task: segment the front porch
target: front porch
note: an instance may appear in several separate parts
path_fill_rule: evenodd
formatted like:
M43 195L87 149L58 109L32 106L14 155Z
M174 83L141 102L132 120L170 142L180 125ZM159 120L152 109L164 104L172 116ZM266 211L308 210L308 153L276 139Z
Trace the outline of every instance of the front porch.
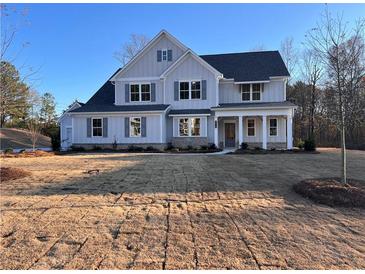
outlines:
M293 149L292 126L292 111L290 109L285 111L281 110L269 111L265 110L259 111L216 111L214 119L214 142L218 148L239 148L241 143L247 143L250 148L259 147L263 149L269 149L273 148L280 149Z

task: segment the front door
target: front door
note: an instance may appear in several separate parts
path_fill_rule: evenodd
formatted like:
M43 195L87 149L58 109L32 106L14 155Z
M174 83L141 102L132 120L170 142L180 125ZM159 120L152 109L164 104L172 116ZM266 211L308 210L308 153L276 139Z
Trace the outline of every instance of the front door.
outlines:
M233 123L225 123L225 147L235 147L235 124Z

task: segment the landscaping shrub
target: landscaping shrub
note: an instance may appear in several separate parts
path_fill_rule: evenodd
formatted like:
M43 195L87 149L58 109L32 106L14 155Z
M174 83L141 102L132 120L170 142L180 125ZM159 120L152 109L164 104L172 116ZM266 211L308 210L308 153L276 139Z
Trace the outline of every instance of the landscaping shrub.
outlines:
M112 144L112 148L113 150L117 150L117 146L118 147L116 139L115 139L113 143Z
M11 148L6 148L4 151L5 154L8 154L13 153L13 149Z
M95 146L94 145L93 150L98 151L98 150L102 150L103 149L99 146Z
M299 139L297 143L297 146L301 151L304 147L304 141L301 139Z
M129 145L127 150L129 151L127 152L140 152L144 151L143 147L133 145Z
M77 152L81 152L85 151L85 148L84 147L76 146L71 146L71 150Z
M215 143L211 143L209 146L209 149L212 150L216 150L217 149L217 145L216 147Z
M147 146L146 149L146 151L155 151L155 148L152 146Z
M60 135L58 134L54 135L52 135L51 138L52 150L55 151L59 151L60 149Z
M315 151L316 149L316 145L314 140L312 139L307 139L306 141L305 139L304 146L304 150L307 151Z
M193 150L193 146L189 145L187 146L187 150Z
M166 150L170 150L174 149L174 147L170 141L167 145Z
M257 150L261 150L262 148L257 146L253 149Z
M244 150L248 148L248 144L244 142L243 142L240 144L240 148Z
M200 145L200 150L205 150L203 151L208 150L208 146L206 145L202 145L201 147Z

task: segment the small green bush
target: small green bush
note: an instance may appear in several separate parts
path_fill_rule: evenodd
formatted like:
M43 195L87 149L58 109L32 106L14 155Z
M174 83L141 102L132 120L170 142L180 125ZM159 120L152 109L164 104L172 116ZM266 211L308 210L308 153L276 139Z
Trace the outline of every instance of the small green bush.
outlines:
M246 150L248 148L248 144L244 142L243 142L240 144L240 148L244 150Z
M209 149L212 150L216 150L217 149L217 145L216 147L215 143L211 143L209 146Z
M299 139L297 143L297 146L301 151L304 147L304 141L300 139Z
M99 146L95 146L94 145L93 150L97 150L95 151L100 150L103 149Z
M257 150L261 150L262 148L257 146L253 149Z
M174 149L174 147L170 141L167 145L166 150L170 150Z
M4 151L5 154L8 154L13 153L13 149L11 148L6 148Z
M85 151L85 148L84 147L76 146L71 146L71 150L77 152L81 152Z
M131 145L129 146L128 147L128 151L131 152L140 152L144 151L143 147Z
M152 146L147 146L146 149L146 151L155 151L155 148Z
M307 151L315 151L316 149L316 145L314 140L312 139L307 139L306 141L305 139L304 146L304 150Z
M193 146L189 145L187 146L187 150L193 150Z
M201 147L200 145L200 150L205 150L203 151L208 150L208 146L206 145L202 145Z

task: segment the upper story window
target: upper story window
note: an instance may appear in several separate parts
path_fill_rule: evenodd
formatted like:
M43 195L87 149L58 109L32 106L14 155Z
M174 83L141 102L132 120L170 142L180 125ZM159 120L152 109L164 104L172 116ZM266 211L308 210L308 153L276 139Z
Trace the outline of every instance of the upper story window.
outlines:
M172 61L172 50L170 49L160 49L162 50L157 50L157 62L168 61Z
M141 135L141 118L139 117L131 117L130 120L130 136L133 137L140 137Z
M273 118L269 119L269 132L270 136L277 136L278 126L278 120L276 118Z
M260 101L261 99L262 88L262 84L258 83L256 84L241 84L241 97L242 101Z
M197 99L201 99L201 81L181 81L179 84L179 88L180 100Z
M137 102L140 101L150 101L151 99L151 86L148 82L148 84L144 83L145 84L131 84L130 87L130 95L131 101Z
M103 136L102 129L103 131L102 124L102 119L100 118L93 118L92 121L92 133L93 137L102 136Z

